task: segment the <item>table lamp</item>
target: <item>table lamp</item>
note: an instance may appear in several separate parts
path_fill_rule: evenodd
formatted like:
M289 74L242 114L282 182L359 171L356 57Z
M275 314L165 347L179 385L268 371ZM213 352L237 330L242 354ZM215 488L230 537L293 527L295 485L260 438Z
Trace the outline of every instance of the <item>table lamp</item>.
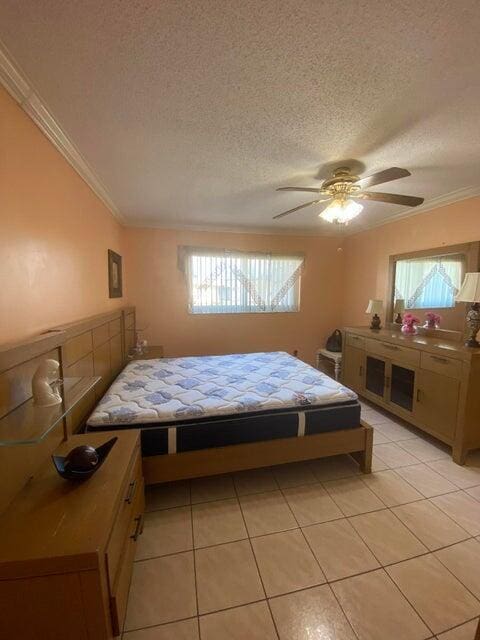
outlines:
M397 324L401 324L403 323L402 316L405 310L405 303L404 299L396 299L395 302L393 311L397 314L397 315L394 321Z
M365 313L373 314L370 327L371 330L379 330L381 327L381 320L378 314L383 312L383 301L375 299L370 299Z
M477 341L476 336L480 328L480 273L475 272L473 273L466 273L463 283L459 292L456 297L456 302L468 302L472 303L471 307L466 316L466 320L469 331L469 337L464 346L475 348L480 347L480 343Z

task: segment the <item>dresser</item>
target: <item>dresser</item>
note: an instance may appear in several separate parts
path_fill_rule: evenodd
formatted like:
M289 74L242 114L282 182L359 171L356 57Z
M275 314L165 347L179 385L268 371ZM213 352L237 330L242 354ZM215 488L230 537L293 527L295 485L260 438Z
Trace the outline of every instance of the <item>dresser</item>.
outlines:
M76 483L60 478L49 459L0 517L1 544L0 549L0 625L2 637L29 640L104 640L120 635L123 625L137 539L142 529L144 506L144 487L138 430L116 432L118 439L101 468L88 480ZM110 439L111 433L74 435L54 452L62 456L75 446L89 444L96 447Z
M464 464L468 451L480 447L480 350L471 349L456 341L424 335L406 336L399 331L386 329L375 331L365 328L349 328L344 328L343 355L343 383L361 395L451 446L455 463Z

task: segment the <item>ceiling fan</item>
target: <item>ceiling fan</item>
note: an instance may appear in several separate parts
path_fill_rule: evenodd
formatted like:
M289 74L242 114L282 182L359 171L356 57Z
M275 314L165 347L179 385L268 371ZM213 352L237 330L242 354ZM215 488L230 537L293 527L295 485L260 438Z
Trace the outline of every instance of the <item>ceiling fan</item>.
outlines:
M414 207L423 203L425 198L396 194L364 191L366 188L412 175L405 169L394 167L384 170L363 178L352 174L348 167L338 167L333 173L333 177L324 181L320 187L280 187L276 191L294 191L315 193L322 194L324 198L317 199L276 215L273 219L278 219L309 206L331 200L333 201L320 212L319 217L331 223L346 224L362 211L363 205L355 200L367 200Z

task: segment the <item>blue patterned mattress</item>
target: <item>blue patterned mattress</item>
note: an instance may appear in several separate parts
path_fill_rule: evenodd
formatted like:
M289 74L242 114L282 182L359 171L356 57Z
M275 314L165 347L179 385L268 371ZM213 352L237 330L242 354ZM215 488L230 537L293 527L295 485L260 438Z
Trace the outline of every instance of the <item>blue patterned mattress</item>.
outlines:
M140 360L129 363L111 386L90 417L87 424L89 428L113 427L123 425L173 424L222 416L232 416L295 409L299 410L354 401L358 398L355 393L317 370L285 352L269 352L231 355L172 358L156 360Z

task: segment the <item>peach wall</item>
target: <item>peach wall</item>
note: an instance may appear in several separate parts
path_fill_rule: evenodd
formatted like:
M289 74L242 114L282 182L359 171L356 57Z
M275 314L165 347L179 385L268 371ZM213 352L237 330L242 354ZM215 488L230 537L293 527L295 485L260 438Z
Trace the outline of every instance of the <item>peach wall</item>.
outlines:
M124 255L124 278L129 284L129 303L137 305L139 325L149 324L146 336L152 343L164 345L166 355L175 355L283 349L291 352L296 348L303 359L313 363L315 351L333 329L344 324L367 324L364 308L370 297L386 298L389 255L480 240L480 197L469 199L346 238L340 251L341 241L335 238L278 236L122 228L103 204L12 98L0 87L0 343L21 339L56 325L113 309L126 303L126 299L108 299L107 249L112 248ZM272 252L305 252L307 260L302 285L301 311L293 314L189 315L184 278L177 268L177 246L186 244Z
M22 339L55 325L117 308L125 303L125 298L112 300L108 298L107 248L122 252L122 228L104 205L11 97L0 87L0 339L0 343Z
M166 355L211 354L275 350L298 351L302 359L313 363L316 349L324 344L326 337L338 324L340 313L343 253L337 250L341 243L333 238L277 236L179 231L171 230L130 228L126 230L126 254L128 259L130 302L137 307L138 326L149 325L145 335L151 344L163 344ZM184 277L177 267L177 249L179 245L207 246L252 251L306 253L306 268L302 280L300 313L218 315L192 315L187 312L187 292Z
M406 252L472 242L480 240L480 197L475 197L449 205L348 237L345 241L345 293L343 301L343 324L365 325L368 319L364 312L369 298L387 299L389 256ZM456 316L446 328L463 329L463 313L459 324Z

